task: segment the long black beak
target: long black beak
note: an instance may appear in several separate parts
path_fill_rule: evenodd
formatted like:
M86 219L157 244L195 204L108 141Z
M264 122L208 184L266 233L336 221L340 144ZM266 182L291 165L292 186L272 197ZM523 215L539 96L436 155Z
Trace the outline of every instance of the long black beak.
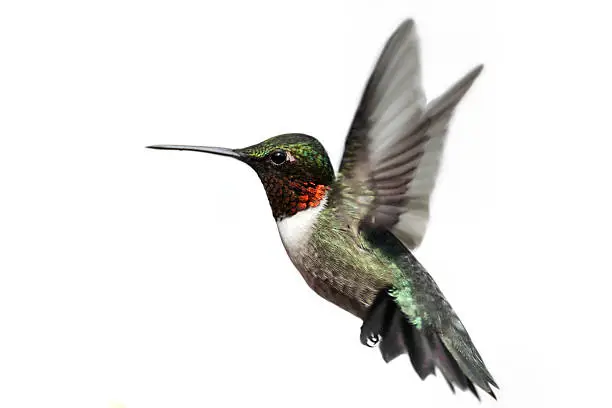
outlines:
M201 152L209 153L214 154L231 157L239 159L243 159L246 157L244 155L234 150L226 148L214 147L195 146L181 145L155 145L151 146L147 146L147 148L165 150L181 150Z

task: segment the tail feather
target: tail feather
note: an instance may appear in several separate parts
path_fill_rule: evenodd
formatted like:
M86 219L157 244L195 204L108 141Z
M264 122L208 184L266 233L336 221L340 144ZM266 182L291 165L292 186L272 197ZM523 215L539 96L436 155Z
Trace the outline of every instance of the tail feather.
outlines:
M436 366L438 367L449 384L456 384L462 390L469 389L479 400L480 398L473 384L462 371L457 363L437 335L429 335L430 343L436 350L435 354Z
M388 363L402 354L408 354L415 370L422 380L434 373L437 366L454 394L455 386L464 391L469 390L480 400L475 384L494 398L496 398L489 384L497 387L491 376L486 369L480 356L472 344L466 332L455 329L450 334L442 333L427 327L419 328L412 324L401 311L387 291L382 291L377 297L364 321L361 332L361 342L371 347L380 341L379 347L384 361Z
M389 362L406 352L406 348L402 332L402 318L395 310L392 314L391 319L386 336L383 336L379 347L383 358L385 362Z
M441 340L460 369L465 375L469 379L494 398L497 399L490 385L499 388L485 367L479 354L471 342L466 333L464 338L457 339L446 336L441 336Z
M408 323L401 313L398 307L396 314L402 318L403 322L402 332L405 345L412 364L419 377L423 380L433 373L435 376L435 361L433 357L433 350L430 344L423 334L418 331L414 326Z

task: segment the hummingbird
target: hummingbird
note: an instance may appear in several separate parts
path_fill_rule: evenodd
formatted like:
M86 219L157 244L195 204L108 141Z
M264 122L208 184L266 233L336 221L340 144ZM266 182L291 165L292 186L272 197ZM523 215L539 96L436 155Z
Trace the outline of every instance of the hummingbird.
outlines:
M435 186L451 118L457 106L483 69L482 65L477 66L437 98L427 101L421 83L419 40L413 20L409 19L402 22L387 41L371 74L346 138L345 149L337 175L324 146L314 137L300 133L282 134L249 147L236 149L179 145L147 146L153 149L196 151L231 157L247 164L257 173L265 190L283 244L292 262L310 288L323 298L361 319L360 342L370 347L378 346L385 363L407 353L416 373L424 380L438 369L454 393L456 388L468 390L480 399L476 386L495 398L492 386L498 388L464 326L425 267L416 259L413 252L422 242L430 216L430 198Z

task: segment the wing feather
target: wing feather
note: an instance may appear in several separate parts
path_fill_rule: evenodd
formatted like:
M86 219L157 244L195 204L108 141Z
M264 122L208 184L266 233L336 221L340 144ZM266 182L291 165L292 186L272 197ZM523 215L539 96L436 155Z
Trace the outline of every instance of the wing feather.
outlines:
M386 44L367 84L348 136L338 178L334 190L339 192L335 196L337 207L351 210L351 218L356 223L367 223L372 227L391 229L412 250L421 243L429 220L429 203L439 171L449 125L455 108L481 71L483 66L476 67L441 96L427 104L422 87L419 54L419 43L414 22L406 19L396 30Z

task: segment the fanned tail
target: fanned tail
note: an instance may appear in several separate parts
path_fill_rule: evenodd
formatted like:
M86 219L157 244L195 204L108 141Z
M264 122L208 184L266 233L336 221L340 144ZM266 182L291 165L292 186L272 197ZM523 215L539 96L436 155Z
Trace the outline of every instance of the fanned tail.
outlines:
M426 327L418 328L405 316L387 290L380 293L371 307L364 321L361 331L361 342L371 347L380 342L379 346L384 362L389 362L402 354L408 354L415 370L422 380L435 373L435 367L439 369L453 392L455 392L455 386L462 390L469 390L480 400L475 384L494 398L497 399L490 385L499 388L486 368L479 354L465 330L452 325L444 330L437 330Z

